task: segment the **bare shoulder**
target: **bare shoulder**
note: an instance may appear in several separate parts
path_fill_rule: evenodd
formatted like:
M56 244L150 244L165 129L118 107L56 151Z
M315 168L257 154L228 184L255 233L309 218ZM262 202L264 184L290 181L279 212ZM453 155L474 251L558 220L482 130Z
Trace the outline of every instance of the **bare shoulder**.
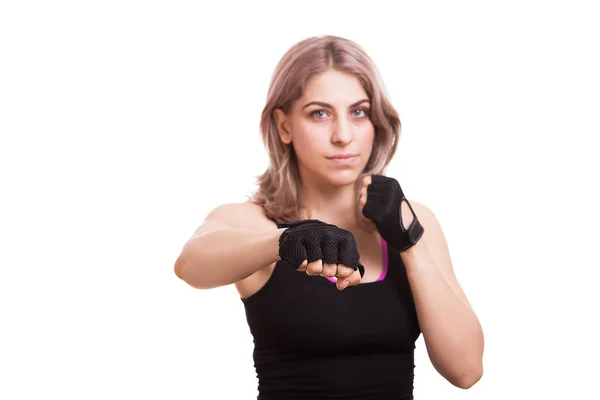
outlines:
M424 229L424 240L433 243L438 246L442 244L446 246L446 243L440 243L440 239L445 242L445 238L440 224L432 209L421 202L413 200L408 200L413 211L417 219ZM404 219L405 210L402 210ZM412 220L412 215L409 216Z
M277 229L276 224L267 217L262 207L254 203L248 201L246 202L221 204L210 211L207 215L202 223L196 230L190 240L197 236L204 234L217 229L228 228L232 228L254 230Z
M206 216L205 221L219 221L233 227L248 229L262 229L271 222L267 217L262 207L254 203L247 201L248 202L234 203L229 203L220 205L215 208Z
M208 231L225 227L253 230L261 230L278 229L276 224L268 218L263 208L256 204L248 201L243 203L234 203L224 204L217 207L210 212L205 219L204 223L199 227L195 235L200 235ZM235 283L236 288L239 294L243 298L248 298L262 288L269 279L277 263L273 263L260 269L249 276Z
M246 202L221 204L211 210L189 240L188 243L197 237L224 228L230 228L252 230L274 230L278 229L275 223L268 218L263 208L256 204L248 201ZM248 297L258 291L266 282L269 278L276 264L274 263L257 271L251 275L235 283L235 285L241 297Z
M408 200L409 203L417 217L418 220L424 219L428 220L432 218L435 218L435 216L430 208L421 202L414 200Z

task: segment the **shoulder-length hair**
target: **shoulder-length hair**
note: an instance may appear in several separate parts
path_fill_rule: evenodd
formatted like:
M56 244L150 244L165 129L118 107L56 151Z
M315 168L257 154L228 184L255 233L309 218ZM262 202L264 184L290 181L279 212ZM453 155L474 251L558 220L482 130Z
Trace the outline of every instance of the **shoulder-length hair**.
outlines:
M298 42L285 53L273 73L260 123L262 138L270 159L269 165L265 172L257 177L258 189L248 200L263 207L267 216L276 221L289 221L301 219L301 211L305 210L310 219L310 210L299 204L298 189L300 182L295 154L292 144L284 144L280 139L273 111L278 108L288 114L294 101L301 97L304 89L311 78L330 69L352 74L358 78L367 94L371 104L370 118L375 130L373 148L368 163L356 182L356 214L362 225L368 229L374 228L363 216L359 204L359 194L362 178L369 174L382 174L396 151L401 128L400 117L388 98L383 81L375 65L362 47L350 40L337 36L328 35L319 37L311 37Z

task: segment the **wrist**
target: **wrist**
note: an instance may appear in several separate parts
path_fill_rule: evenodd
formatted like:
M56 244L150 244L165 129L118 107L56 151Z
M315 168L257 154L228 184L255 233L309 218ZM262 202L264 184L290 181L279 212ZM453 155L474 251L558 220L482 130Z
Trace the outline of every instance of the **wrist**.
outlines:
M288 229L289 228L278 228L278 229L272 232L271 233L271 245L269 249L269 253L274 255L275 258L278 262L281 258L279 252L280 244L280 240L282 233Z
M408 273L413 268L426 268L434 265L434 261L429 251L427 244L424 240L420 240L410 247L405 250L400 252L400 255Z

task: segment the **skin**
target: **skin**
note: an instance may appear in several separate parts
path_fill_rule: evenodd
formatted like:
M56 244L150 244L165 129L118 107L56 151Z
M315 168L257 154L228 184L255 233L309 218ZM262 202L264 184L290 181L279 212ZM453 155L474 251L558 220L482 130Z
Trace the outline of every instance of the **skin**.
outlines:
M343 265L323 264L320 260L305 264L299 269L308 275L338 276L336 284L339 290L377 279L382 270L381 239L378 232L366 232L360 228L355 218L354 183L366 166L373 146L374 128L368 116L368 103L353 104L368 97L357 78L352 75L330 70L312 79L287 115L281 109L274 112L280 137L284 143L293 144L297 155L301 184L299 191L300 202L312 210L312 218L322 220L352 232L357 240L359 253L366 272L362 280L358 271ZM466 389L475 384L483 374L482 360L484 341L481 326L456 277L443 231L433 212L420 202L409 200L418 220L424 228L424 234L416 244L401 253L415 302L420 326L431 362L438 372L455 386ZM212 211L185 246L175 265L176 274L195 288L209 288L235 283L241 297L248 297L257 292L269 280L278 259L278 240L284 229L279 229L266 216L260 206L247 202L221 205ZM327 158L336 153L357 154L356 162L350 165L338 165ZM405 229L412 223L413 215L404 201L400 207ZM363 205L368 201L367 190L372 178L367 176L363 178L359 204ZM327 102L330 106L316 105L304 106L312 101ZM231 250L231 242L237 243L235 250Z
M357 78L350 74L330 70L312 78L304 89L303 95L293 103L287 114L279 109L273 111L282 143L293 145L297 156L301 184L299 188L300 202L312 211L311 218L320 219L352 232L357 240L359 253L366 272L362 280L359 272L345 265L323 264L321 259L309 264L305 262L299 269L307 274L337 277L336 285L339 290L377 279L383 269L383 256L379 232L367 232L360 228L355 217L354 183L364 169L371 154L375 130L370 118L368 96ZM246 298L259 291L269 279L278 259L278 239L285 229L279 229L267 217L261 207L249 202L222 205L211 211L185 246L175 265L176 274L195 288L210 288L234 283L241 297ZM327 158L339 153L356 154L355 162L348 165L340 165ZM238 242L239 255L223 249L232 241ZM221 265L219 270L209 267L215 264Z
M365 166L373 146L374 128L370 120L350 105L367 97L358 80L351 75L335 71L329 71L315 78L307 88L302 98L293 107L289 116L278 110L276 117L281 139L285 143L293 143L298 156L300 176L303 183L300 193L300 201L312 208L314 217L352 231L359 241L359 252L362 258L361 242L372 238L366 238L354 219L354 201L353 184ZM424 234L418 243L400 254L406 267L417 310L419 321L430 359L438 372L454 385L461 388L469 388L482 377L483 334L480 324L455 275L446 241L440 225L432 211L423 204L410 200L411 204L419 221L424 228ZM351 273L346 266L324 265L320 260L306 265L304 269L309 275L339 276L337 283L339 289L360 283L358 272ZM340 167L332 164L326 157L337 152L357 153L359 159L355 165ZM404 228L408 228L414 217L407 204L404 200L400 206ZM367 189L372 177L367 175L363 180L359 200L362 207L368 201ZM332 104L324 110L318 106L302 107L315 99Z
M354 216L354 183L364 169L369 159L373 145L375 130L369 116L370 104L368 96L358 79L353 75L333 70L329 70L311 79L304 91L303 96L294 103L288 115L279 109L274 111L280 138L286 144L293 144L297 156L299 173L301 180L300 201L314 212L312 217L326 221L353 232L360 244L360 236L364 237L366 233L360 230ZM339 290L359 284L361 280L358 271L341 264L323 264L321 260L310 263L305 262L299 269L310 275L319 275L338 278L336 284ZM351 165L339 165L327 158L340 153L356 155L355 160Z

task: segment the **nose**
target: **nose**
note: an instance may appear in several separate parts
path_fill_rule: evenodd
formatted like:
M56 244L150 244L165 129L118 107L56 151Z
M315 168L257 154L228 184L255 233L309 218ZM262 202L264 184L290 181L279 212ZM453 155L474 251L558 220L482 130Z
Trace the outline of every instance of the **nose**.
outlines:
M354 136L349 122L344 118L338 118L336 123L333 126L332 138L332 142L336 144L341 144L345 145L352 142Z

